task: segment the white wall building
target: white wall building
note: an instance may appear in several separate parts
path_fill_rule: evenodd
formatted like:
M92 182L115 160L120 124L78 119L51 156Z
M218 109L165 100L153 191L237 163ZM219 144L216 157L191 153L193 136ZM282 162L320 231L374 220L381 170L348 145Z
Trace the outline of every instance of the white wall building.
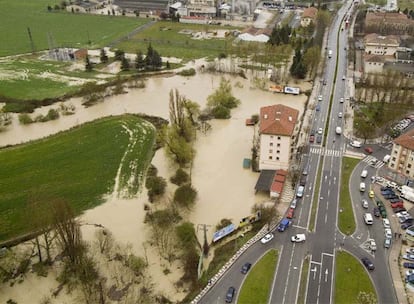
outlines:
M389 168L390 168L412 179L414 178L414 130L412 130L400 136L393 141L393 147L391 152L391 156L390 160L388 164Z
M366 35L364 38L365 48L365 54L372 55L394 56L398 49L400 44L400 38L394 35L382 36L375 33Z
M260 139L259 164L259 170L274 170L281 169L288 170L292 155L294 139L298 129L297 124L299 111L283 105L276 105L264 107L260 109L259 133Z

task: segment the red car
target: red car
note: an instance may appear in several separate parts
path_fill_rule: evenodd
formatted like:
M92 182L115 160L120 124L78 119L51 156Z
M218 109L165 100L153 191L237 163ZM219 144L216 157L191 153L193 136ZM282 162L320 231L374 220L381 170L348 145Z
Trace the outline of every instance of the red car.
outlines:
M287 213L286 218L291 219L293 218L294 214L294 210L293 208L289 208L288 212Z
M403 208L404 206L402 202L398 202L396 203L392 203L391 206L393 208Z
M314 135L310 135L309 141L310 143L314 143L315 137Z
M365 149L364 149L366 153L371 154L373 153L373 149L370 147L365 147Z

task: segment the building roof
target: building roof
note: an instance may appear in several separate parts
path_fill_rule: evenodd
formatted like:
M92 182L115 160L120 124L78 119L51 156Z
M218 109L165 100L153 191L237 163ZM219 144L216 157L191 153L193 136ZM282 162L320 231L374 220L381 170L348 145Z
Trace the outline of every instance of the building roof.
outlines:
M388 56L372 54L364 54L364 56L363 57L365 62L369 62L384 63L386 60Z
M317 16L318 9L314 7L309 7L304 10L302 14L302 18L307 18L316 19L316 14Z
M299 112L298 110L279 104L275 105L260 108L260 128L259 130L260 134L281 135L288 136L292 135L298 118Z
M414 151L414 129L405 133L398 137L394 140L394 143L398 144L403 147L408 149Z
M400 37L393 35L382 36L376 33L372 33L367 35L364 37L364 42L367 44L394 45L399 45L400 43Z
M287 171L280 169L281 170L277 170L272 183L270 189L271 192L275 192L281 194L283 190L286 179Z
M273 180L274 177L276 173L276 170L261 170L258 180L255 186L255 190L258 191L269 191L271 187Z
M368 23L372 23L376 22L381 23L385 22L386 23L408 23L412 21L403 13L389 12L368 12L365 21Z

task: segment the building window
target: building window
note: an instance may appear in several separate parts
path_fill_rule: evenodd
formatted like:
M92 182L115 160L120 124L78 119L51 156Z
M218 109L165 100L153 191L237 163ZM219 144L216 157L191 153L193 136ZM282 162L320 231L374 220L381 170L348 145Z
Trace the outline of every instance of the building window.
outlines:
M272 154L273 152L272 148L271 150L270 148L269 153Z
M392 151L395 153L393 154L397 154L397 150Z
M270 146L272 147L273 146L273 142L270 142Z
M277 145L277 147L280 147L281 146L279 142Z
M281 140L281 137L279 136L276 138L279 140Z
M413 165L409 164L407 166L408 168L412 168L410 167Z
M397 159L394 157L391 159L394 161Z
M273 136L270 136L271 139L273 139Z
M409 175L410 173L410 171L408 170L406 170L406 174Z
M276 157L276 160L279 161L279 157Z

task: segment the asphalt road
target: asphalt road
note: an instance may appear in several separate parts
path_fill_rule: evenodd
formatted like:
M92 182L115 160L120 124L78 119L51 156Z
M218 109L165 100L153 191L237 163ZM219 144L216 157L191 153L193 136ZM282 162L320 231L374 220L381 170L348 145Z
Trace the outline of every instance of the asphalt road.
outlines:
M293 225L282 233L275 231L275 238L267 244L256 243L244 253L205 296L201 299L199 303L223 303L227 289L233 285L236 289L236 297L246 276L239 272L244 262L256 263L271 247L279 250L280 255L272 288L269 303L296 303L298 298L301 274L303 262L306 256L310 257L310 264L306 292L306 303L333 303L335 250L343 247L358 258L368 255L372 258L377 266L375 270L370 273L378 294L381 303L396 303L396 297L390 277L387 260L387 252L383 248L383 229L379 220L371 227L366 227L362 221L363 210L360 203L361 197L359 193L359 177L353 177L351 182L352 196L358 224L357 232L351 237L345 238L337 229L337 222L341 169L341 161L343 153L346 149L347 141L342 135L336 135L335 130L337 126L343 127L343 118L338 117L339 112L345 113L345 103L339 103L340 98L347 98L347 89L348 79L341 79L346 75L347 65L346 52L344 48L347 44L346 30L341 31L341 21L343 16L348 13L351 2L347 2L339 11L328 34L328 49L332 50L333 54L332 58L327 60L324 77L327 81L326 85L320 85L319 90L324 99L320 104L320 111L314 111L312 129L322 128L326 136L325 147L320 144L312 144L304 160L308 173L304 196L298 202ZM315 189L316 179L319 166L322 166L321 186L318 195L318 203L315 228L314 232L308 232L312 199ZM374 255L366 250L365 240L373 236L377 241L378 250ZM290 237L297 233L304 233L308 236L305 243L295 244L290 241ZM334 100L329 114L329 102L332 94ZM336 58L338 58L338 64L335 78ZM337 47L337 36L339 32L339 42ZM355 174L360 175L359 168ZM369 176L366 181L371 181Z

